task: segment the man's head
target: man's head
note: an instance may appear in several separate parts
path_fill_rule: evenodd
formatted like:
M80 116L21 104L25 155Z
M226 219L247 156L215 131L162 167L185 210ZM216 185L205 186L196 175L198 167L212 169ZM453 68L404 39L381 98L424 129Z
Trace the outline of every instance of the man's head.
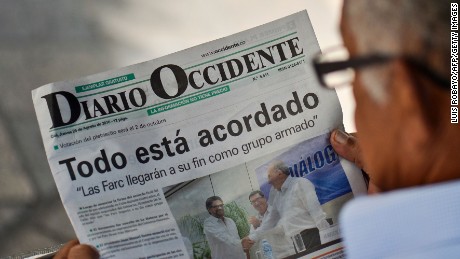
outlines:
M249 195L249 200L252 205L261 215L265 214L266 211L268 207L267 201L264 196L264 194L259 190L258 190L251 192Z
M341 30L345 46L349 50L351 58L379 54L393 57L389 61L357 70L353 88L356 101L355 120L364 162L373 183L382 190L386 190L459 178L460 168L459 162L452 155L456 147L451 141L457 141L459 132L457 127L450 123L450 95L449 86L442 85L420 69L416 64L420 64L433 73L445 78L449 78L449 62L450 58L449 31L450 1L414 0L389 0L383 1L361 0L345 0L342 15Z
M218 196L210 196L206 201L206 209L207 209L209 214L217 218L223 218L224 216L224 205L222 199Z
M268 181L275 189L280 190L282 185L289 175L290 174L289 169L282 161L273 161L268 167L267 173Z

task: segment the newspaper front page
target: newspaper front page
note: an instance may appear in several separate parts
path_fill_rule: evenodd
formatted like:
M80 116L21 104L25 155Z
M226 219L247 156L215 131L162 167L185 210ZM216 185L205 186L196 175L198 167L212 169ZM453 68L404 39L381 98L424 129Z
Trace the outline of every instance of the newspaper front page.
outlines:
M337 220L340 209L346 201L365 191L365 185L358 170L335 153L328 141L331 129L342 128L342 113L336 92L320 88L309 62L320 50L306 10L252 29L146 62L70 81L48 84L33 91L32 96L49 164L63 203L80 242L90 244L97 248L103 258L239 258L244 253L239 240L249 235L257 241L247 253L252 258L264 257L269 242L274 258L308 256L341 256L340 233ZM272 186L269 172L275 164L281 165L289 175L280 192ZM209 209L226 214L224 225L204 204L210 196L220 196L224 205ZM309 235L321 235L320 244L312 248L304 244ZM249 216L259 216L262 224L251 232L248 221ZM248 196L254 190L260 190L264 197L256 204L249 201ZM265 202L272 213L256 211L256 205ZM314 234L305 233L313 229Z

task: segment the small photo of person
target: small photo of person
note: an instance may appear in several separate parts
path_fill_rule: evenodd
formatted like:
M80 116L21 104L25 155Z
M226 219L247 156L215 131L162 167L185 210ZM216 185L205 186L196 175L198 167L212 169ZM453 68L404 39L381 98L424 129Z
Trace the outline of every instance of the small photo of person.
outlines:
M211 251L212 258L237 258L245 259L246 257L242 247L241 242L235 222L231 218L225 217L225 213L223 200L217 196L211 196L206 201L206 208L210 215L204 222L204 232L208 241Z
M255 232L262 224L270 218L270 213L273 212L273 207L269 205L264 193L259 190L254 190L249 195L249 200L254 209L258 212L256 213L258 214L249 216L248 221L251 225L250 234ZM284 231L277 231L274 227L273 229L266 231L261 235L261 239L266 239L270 243L272 247L273 255L277 258L283 258L296 253L292 241L285 235ZM254 253L260 253L262 249L260 246L260 240L255 243L253 247Z

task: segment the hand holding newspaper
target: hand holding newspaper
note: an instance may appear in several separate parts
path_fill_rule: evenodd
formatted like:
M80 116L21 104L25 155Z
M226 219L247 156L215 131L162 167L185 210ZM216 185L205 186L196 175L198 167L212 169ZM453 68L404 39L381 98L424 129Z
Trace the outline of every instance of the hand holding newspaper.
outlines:
M321 223L321 230L329 236L321 236L322 244L307 253L340 252L340 243L331 241L338 240L337 214L344 203L355 195L365 192L365 187L355 167L338 157L327 140L331 129L342 127L342 115L336 92L320 88L310 66L311 57L320 50L307 15L304 11L249 30L143 63L70 81L48 84L33 91L32 95L49 164L64 206L81 243L91 244L99 250L102 258L183 258L222 254L222 250L210 242L206 227L193 233L183 222L190 216L203 225L203 218L220 219L227 225L234 221L238 231L234 247L243 254L240 239L249 235L248 211L254 214L247 197L251 191L261 189L274 213L262 216L261 231L256 235L259 242L262 238L271 242L278 258L300 253L302 249L292 250L297 239L303 240L305 231ZM217 195L228 204L220 205L225 217L218 217L205 207L205 199ZM284 185L277 190L274 176L282 178L282 174L271 173L275 161L281 161L287 169ZM275 232L287 240L286 249L277 247L272 238ZM230 212L242 207L244 223ZM230 234L223 230L214 238L221 241ZM326 219L330 221L331 231L324 231ZM281 188L288 188L289 198L282 192ZM304 230L294 226L303 223ZM223 242L222 249L232 242ZM231 253L227 258L238 257ZM257 251L250 251L253 257Z

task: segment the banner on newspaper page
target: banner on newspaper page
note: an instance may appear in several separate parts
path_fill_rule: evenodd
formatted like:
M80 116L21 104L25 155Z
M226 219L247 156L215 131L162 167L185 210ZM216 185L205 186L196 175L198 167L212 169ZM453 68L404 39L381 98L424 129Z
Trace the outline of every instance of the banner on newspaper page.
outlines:
M326 134L330 129L342 127L342 114L336 92L319 87L309 60L320 50L306 11L273 21L264 25L146 62L73 80L48 84L31 91L48 161L62 201L80 242L90 244L98 249L102 258L187 258L201 251L206 255L209 247L213 255L219 254L219 246L206 246L209 242L188 237L177 223L177 218L184 216L170 204L185 200L194 205L189 209L204 208L203 192L195 196L197 204L176 195L186 186L213 180L212 188L206 188L208 196L220 195L230 201L236 199L231 193L244 196L258 186L251 185L256 177L253 165L275 153L290 149L301 150L302 142ZM353 193L363 192L362 179L352 179L346 190L344 178L340 181L338 157L327 144L320 141L314 145L318 150L300 151L300 155L289 155L293 175L310 177L315 184L324 206L338 200L353 185ZM224 182L235 181L233 192L227 192ZM237 178L233 169L237 167L240 174L245 166L246 173ZM246 196L244 204L238 204L251 210ZM229 170L233 172L223 177L217 175ZM304 156L312 151L310 161ZM356 169L344 168L346 173ZM248 224L246 219L237 222ZM317 175L316 170L323 172Z
M330 133L327 133L305 140L280 152L255 169L260 189L273 209L278 209L282 215L277 224L283 224L286 237L294 241L295 250L299 256L319 251L325 249L326 244L333 244L339 242L340 232L338 221L338 215L344 204L354 196L349 179L343 167L340 159L333 149L329 141ZM286 170L289 174L288 178L306 178L310 184L294 185L292 180L286 185L287 180L281 187L285 190L278 191L268 182L268 173L272 174L275 167L281 170ZM303 211L289 218L289 213L282 213L283 208L281 203L286 203L287 207ZM318 235L321 245L309 247L306 237ZM285 195L296 195L300 199L305 198L304 203L298 205ZM328 223L320 228L316 226L320 213ZM307 228L295 220L304 216L305 221L312 220ZM299 187L302 192L295 192ZM288 188L293 188L292 193ZM310 188L314 188L313 193Z
M290 173L290 177L303 177L309 180L314 184L316 193L320 204L326 203L336 198L351 192L352 191L347 177L341 165L339 157L335 152L329 142L329 138L330 134L325 134L306 140L294 146L265 164L256 169L257 178L262 192L268 197L270 192L271 186L268 182L267 177L267 170L272 161L283 161L289 169Z

